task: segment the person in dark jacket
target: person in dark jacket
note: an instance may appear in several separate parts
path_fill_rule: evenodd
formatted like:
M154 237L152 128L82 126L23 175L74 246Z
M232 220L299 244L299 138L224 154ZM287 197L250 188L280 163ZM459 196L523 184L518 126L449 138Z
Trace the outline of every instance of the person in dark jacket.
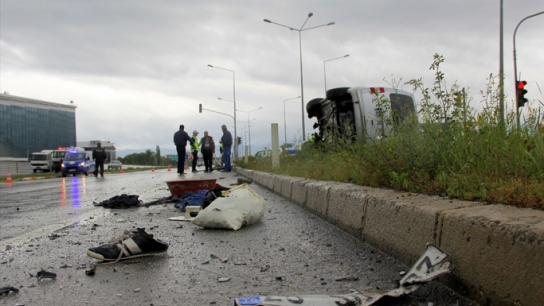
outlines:
M102 148L101 143L98 143L96 148L94 149L92 153L92 157L95 162L95 166L94 175L96 178L98 175L99 169L100 167L100 173L101 177L103 177L104 171L104 162L107 157L105 150Z
M209 137L208 131L204 131L204 137L200 140L201 150L205 166L205 172L209 172L213 171L213 154L215 151L215 144L213 139L210 135Z
M188 140L191 145L193 145L193 141L191 137L184 131L184 125L180 125L179 131L177 131L174 135L173 139L176 146L176 148L178 155L178 164L177 171L178 175L186 174L184 172L184 167L186 151L186 147Z
M224 172L230 172L231 170L231 159L230 161L231 153L231 149L233 142L232 134L228 130L225 124L221 126L223 133L223 135L221 139L223 145L224 159Z

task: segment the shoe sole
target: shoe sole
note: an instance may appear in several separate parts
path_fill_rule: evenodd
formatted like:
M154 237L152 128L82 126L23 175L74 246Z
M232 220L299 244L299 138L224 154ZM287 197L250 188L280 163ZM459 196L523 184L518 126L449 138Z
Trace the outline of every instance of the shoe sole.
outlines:
M154 256L164 254L168 251L166 250L158 252L150 252L138 254L137 255L125 256L118 259L117 258L113 259L105 258L100 254L87 250L87 255L90 257L101 260L106 261L118 261L130 259L143 257L150 256Z

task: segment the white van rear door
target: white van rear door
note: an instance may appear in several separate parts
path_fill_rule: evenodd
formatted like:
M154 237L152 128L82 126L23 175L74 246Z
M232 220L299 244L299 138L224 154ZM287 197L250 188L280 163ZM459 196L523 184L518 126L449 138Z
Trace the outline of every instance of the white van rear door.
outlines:
M383 124L380 119L379 115L379 111L373 100L377 97L370 92L370 88L364 87L359 87L354 91L357 96L357 100L360 101L357 105L358 109L355 113L359 113L361 119L361 123L357 123L357 127L364 127L358 134L359 141L364 142L366 137L374 138L379 135L383 134Z

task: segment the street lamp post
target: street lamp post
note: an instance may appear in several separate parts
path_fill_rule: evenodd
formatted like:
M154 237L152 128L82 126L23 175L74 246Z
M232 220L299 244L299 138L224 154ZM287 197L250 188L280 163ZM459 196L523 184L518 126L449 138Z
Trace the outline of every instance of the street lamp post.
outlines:
M250 111L239 110L237 111L246 112L248 115L248 128L249 140L248 144L249 148L249 155L251 155L251 141L250 124L250 113L254 111L256 111L262 109L262 107L260 107Z
M228 116L232 118L235 124L235 120L233 116L232 115L221 112L216 111L208 109L202 108L200 109L206 111L207 111L215 113L224 115Z
M300 98L302 96L297 96L299 97L296 97L284 100L284 131L285 133L284 144L287 143L286 140L287 136L286 127L286 111L285 102L291 100Z
M234 113L234 117L233 115L234 121L234 139L237 139L236 124L236 107L235 88L235 72L232 70L219 67L208 64L208 67L224 70L232 72L233 76L233 93ZM238 149L237 141L233 141L235 155L233 160L237 160L238 158L237 147Z
M299 33L300 58L301 81L301 96L302 124L302 132L303 140L305 140L305 129L304 106L304 99L303 80L303 76L302 55L302 51L301 32L321 27L326 26L334 25L336 23L333 22L309 28L304 29L304 27L309 18L313 16L313 13L310 12L303 25L298 29L281 24L273 22L268 19L264 19L263 21L268 23L275 24L280 26L285 27L293 31L298 31Z
M347 54L343 56L330 59L324 61L324 78L325 92L325 94L327 90L326 81L326 71L325 66L326 66L325 64L326 62L335 60L347 57L349 57L349 54Z

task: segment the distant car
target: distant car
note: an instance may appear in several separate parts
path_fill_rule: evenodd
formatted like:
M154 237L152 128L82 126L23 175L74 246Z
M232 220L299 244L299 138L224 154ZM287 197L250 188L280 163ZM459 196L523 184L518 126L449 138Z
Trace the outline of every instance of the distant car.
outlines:
M270 157L272 156L272 149L270 148L266 148L261 150L260 150L255 153L255 157L259 158ZM280 148L278 152L280 154L282 154L282 150Z
M272 154L272 150L270 149L263 149L265 150L260 150L255 153L255 157L260 158L261 158L273 155Z
M110 162L107 167L109 169L120 169L122 168L122 164L121 162L117 160L114 160Z

